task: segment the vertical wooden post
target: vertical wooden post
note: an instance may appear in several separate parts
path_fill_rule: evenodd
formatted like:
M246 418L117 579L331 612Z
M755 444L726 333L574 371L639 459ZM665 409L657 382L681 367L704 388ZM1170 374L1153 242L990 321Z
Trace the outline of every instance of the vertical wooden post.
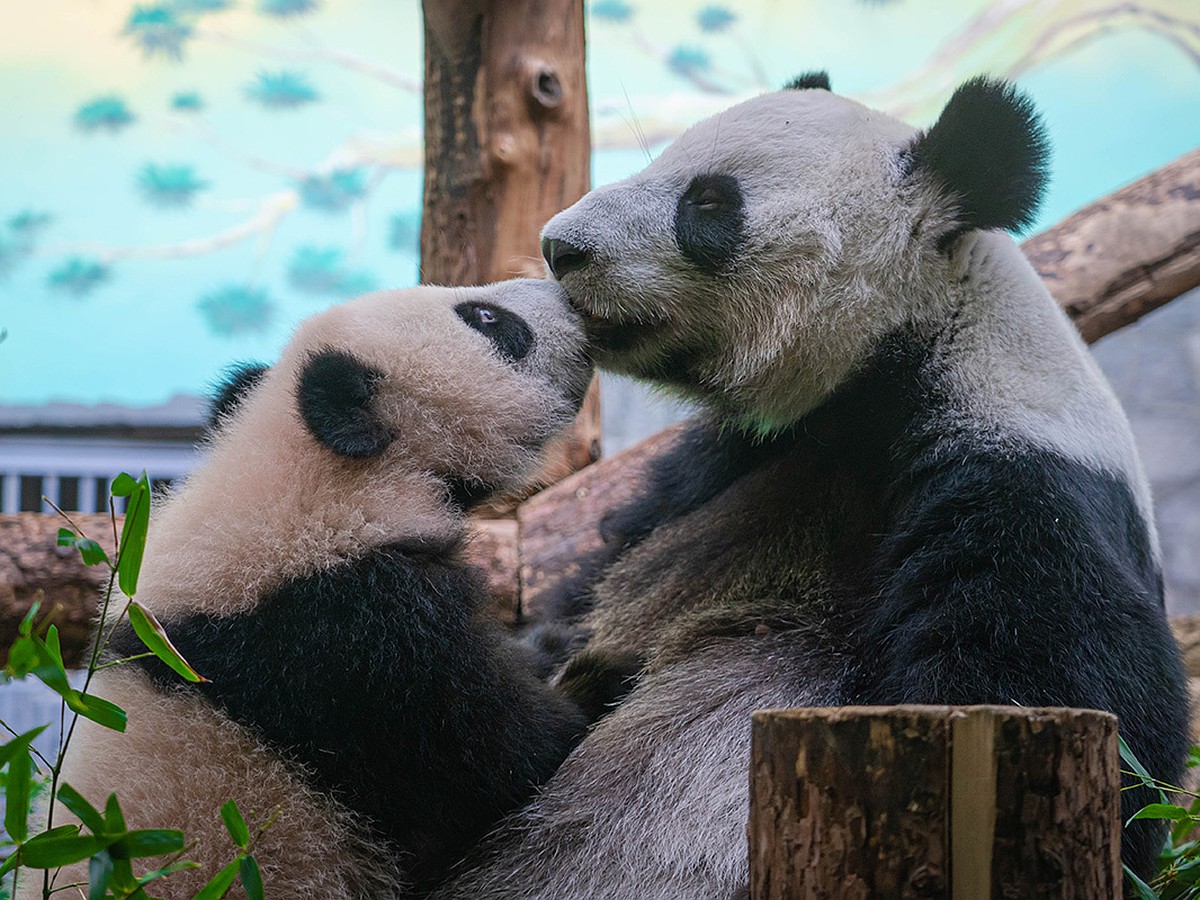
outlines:
M957 898L1105 898L1121 896L1119 789L1116 717L1104 712L1065 709L903 706L769 711L754 714L749 835L752 898Z
M482 284L519 276L541 277L544 271L539 242L540 228L551 216L578 200L589 189L590 141L585 73L583 0L424 0L425 38L425 170L421 249L422 282L453 285ZM599 394L593 383L573 436L545 477L550 482L595 460L600 454Z

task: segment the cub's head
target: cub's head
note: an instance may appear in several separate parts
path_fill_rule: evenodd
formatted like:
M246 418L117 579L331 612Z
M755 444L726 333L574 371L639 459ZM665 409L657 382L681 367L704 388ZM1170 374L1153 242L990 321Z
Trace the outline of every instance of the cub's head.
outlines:
M216 443L244 440L247 432L283 447L289 456L303 455L302 465L345 490L349 474L366 482L404 472L427 473L439 477L459 500L467 502L491 491L518 487L532 475L543 446L569 423L578 410L592 374L581 323L554 282L526 280L472 288L423 287L369 295L326 311L303 322L275 365L266 370L253 367L236 372L214 405Z
M596 190L552 219L543 230L543 252L549 267L585 318L598 364L665 384L767 431L794 420L826 397L887 333L945 315L960 274L953 261L966 236L980 229L1019 229L1031 221L1044 186L1047 149L1043 131L1028 101L1005 83L976 78L959 87L934 125L925 133L831 92L823 72L799 77L787 89L742 103L689 129L639 175Z

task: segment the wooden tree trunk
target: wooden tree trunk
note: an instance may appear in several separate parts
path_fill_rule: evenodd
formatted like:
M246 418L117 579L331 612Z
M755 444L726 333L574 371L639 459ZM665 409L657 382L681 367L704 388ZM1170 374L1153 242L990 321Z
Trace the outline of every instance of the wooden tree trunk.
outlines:
M901 706L770 711L754 713L749 837L752 900L904 898L1075 898L1091 900L1121 895L1119 789L1116 716L1095 711L982 706L958 707Z
M583 0L425 0L425 171L421 250L422 282L451 285L483 284L515 277L543 277L544 269L539 243L540 229L551 216L578 200L589 188L590 143L585 72ZM542 477L549 483L594 461L600 455L599 398L594 383L577 422L573 440L566 441Z

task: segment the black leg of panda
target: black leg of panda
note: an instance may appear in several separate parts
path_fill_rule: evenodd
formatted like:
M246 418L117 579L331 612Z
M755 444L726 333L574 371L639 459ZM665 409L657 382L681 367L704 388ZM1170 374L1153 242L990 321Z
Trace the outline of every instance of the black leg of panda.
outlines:
M210 682L186 686L155 657L136 661L162 690L194 690L303 769L314 786L364 816L380 836L410 860L407 874L419 887L435 885L469 846L508 812L518 807L553 773L585 731L586 722L571 701L536 678L526 658L495 623L474 612L484 606L487 591L459 561L456 547L393 546L283 586L247 613L225 617L197 615L162 622L177 648ZM109 652L122 657L142 652L140 641L127 625L113 636Z

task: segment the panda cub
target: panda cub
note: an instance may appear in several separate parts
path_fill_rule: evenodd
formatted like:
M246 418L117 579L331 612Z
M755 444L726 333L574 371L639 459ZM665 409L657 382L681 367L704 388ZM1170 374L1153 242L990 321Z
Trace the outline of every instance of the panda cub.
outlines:
M598 364L681 392L705 407L628 508L611 516L586 591L560 600L580 618L586 646L561 677L599 680L605 664L638 673L628 697L590 732L536 798L509 821L444 898L604 898L726 898L745 884L750 712L799 705L988 703L1095 708L1117 712L1124 737L1155 776L1177 784L1187 748L1187 701L1179 655L1166 625L1149 493L1124 415L1078 335L1009 235L1030 222L1043 190L1048 152L1043 130L1029 101L1005 83L977 78L961 86L927 132L831 93L826 75L813 72L784 90L746 101L690 129L638 175L593 191L545 225L543 249L549 266L583 316ZM1164 832L1139 821L1125 833L1124 859L1147 874ZM1148 791L1124 792L1126 817L1148 798Z
M432 882L506 812L520 805L557 767L586 727L578 709L536 678L531 664L487 617L484 585L464 561L464 505L486 494L522 486L533 477L543 447L573 419L592 374L578 317L552 281L514 281L483 288L424 288L371 295L321 313L302 324L275 366L240 372L217 400L217 422L202 464L154 516L138 594L207 684L186 685L154 658L103 670L96 676L95 691L129 710L129 731L122 735L80 721L63 778L97 805L116 790L132 827L178 827L199 844L187 854L203 866L156 883L155 895L188 898L233 854L217 811L230 797L257 823L280 811L256 850L271 897L397 898ZM131 629L122 626L111 644L122 657L143 650Z

